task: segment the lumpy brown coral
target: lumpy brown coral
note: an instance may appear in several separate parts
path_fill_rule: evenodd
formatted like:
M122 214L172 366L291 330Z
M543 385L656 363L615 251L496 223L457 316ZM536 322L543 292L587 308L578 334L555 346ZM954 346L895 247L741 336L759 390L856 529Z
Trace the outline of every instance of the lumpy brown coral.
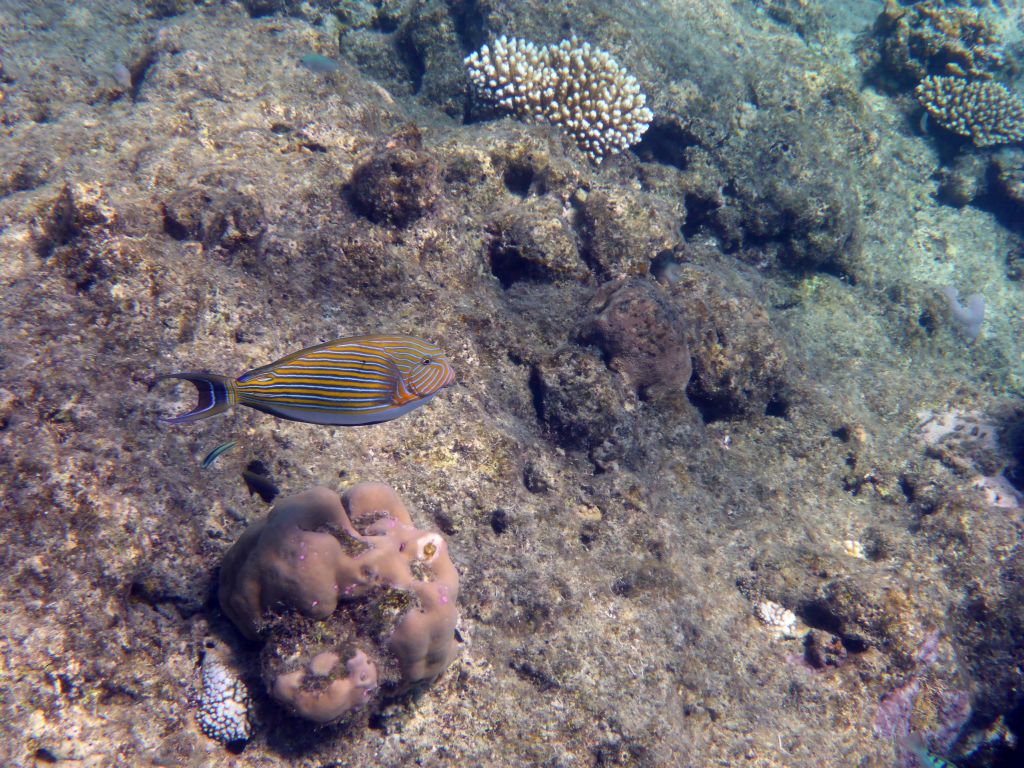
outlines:
M401 500L392 488L378 483L360 483L340 496L323 486L280 500L267 517L251 526L225 555L221 571L219 597L224 611L247 637L268 639L263 654L264 675L272 696L297 714L321 724L340 720L372 700L378 686L386 693L398 693L438 677L454 656L458 575L448 555L446 542L438 532L418 530Z

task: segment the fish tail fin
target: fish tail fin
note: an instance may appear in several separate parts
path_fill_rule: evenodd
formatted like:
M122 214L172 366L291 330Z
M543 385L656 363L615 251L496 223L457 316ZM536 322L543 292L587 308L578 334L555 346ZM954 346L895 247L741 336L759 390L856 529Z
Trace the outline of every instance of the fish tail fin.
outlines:
M159 417L160 423L174 425L190 423L224 412L237 402L233 380L226 376L195 372L185 372L158 376L157 382L167 379L178 379L188 381L196 387L198 398L197 406L192 410L180 415L171 417Z

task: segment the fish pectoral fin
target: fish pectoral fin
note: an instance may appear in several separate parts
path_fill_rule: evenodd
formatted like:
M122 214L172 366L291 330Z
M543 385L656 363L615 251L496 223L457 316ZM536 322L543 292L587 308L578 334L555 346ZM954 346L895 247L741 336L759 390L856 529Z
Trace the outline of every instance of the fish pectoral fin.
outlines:
M392 399L392 403L395 405L404 405L417 399L416 395L408 392L399 386L396 390Z
M391 375L393 383L390 400L391 405L401 406L418 399L418 395L406 386L404 378L400 369L396 362L388 355L388 362L389 371Z

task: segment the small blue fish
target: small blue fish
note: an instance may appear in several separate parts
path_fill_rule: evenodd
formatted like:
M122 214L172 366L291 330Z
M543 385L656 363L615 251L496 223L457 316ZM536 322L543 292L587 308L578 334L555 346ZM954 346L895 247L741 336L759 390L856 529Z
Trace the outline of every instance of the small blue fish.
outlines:
M197 421L225 411L236 404L242 404L281 418L310 423L348 426L373 424L391 420L425 404L454 382L454 373L449 362L437 346L413 337L402 335L371 335L339 339L298 351L268 365L248 371L237 379L203 372L186 372L159 376L156 380L179 379L191 382L198 391L197 407L181 416L159 418L164 424L182 424Z
M201 468L206 469L210 467L218 457L232 449L237 445L237 441L228 441L216 447L208 453L201 463Z
M919 734L911 734L899 740L901 747L911 752L920 764L926 768L957 768L955 764L950 761L935 755L929 751Z
M328 57L317 54L306 54L299 59L300 65L309 70L315 73L328 73L338 71L341 66L339 62Z

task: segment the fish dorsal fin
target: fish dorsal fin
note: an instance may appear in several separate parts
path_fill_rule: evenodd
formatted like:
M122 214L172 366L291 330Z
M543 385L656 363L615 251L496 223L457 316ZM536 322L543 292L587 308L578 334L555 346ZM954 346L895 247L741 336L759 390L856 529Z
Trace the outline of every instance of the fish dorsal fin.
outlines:
M237 382L244 383L262 374L271 372L278 367L298 359L308 354L335 346L342 343L359 343L378 338L378 336L366 335L367 336L344 337L308 347L290 354L263 366L249 370L238 377Z

